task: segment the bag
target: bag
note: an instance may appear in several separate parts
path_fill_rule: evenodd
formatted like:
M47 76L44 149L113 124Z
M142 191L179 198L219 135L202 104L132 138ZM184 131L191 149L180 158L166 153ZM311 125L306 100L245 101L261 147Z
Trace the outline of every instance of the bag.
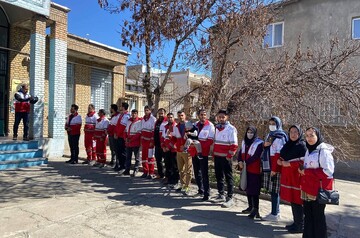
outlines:
M324 190L322 184L322 180L320 180L320 186L317 198L319 204L326 204L335 205L339 205L339 192L335 190ZM320 156L321 150L320 148L318 158L319 164L320 166ZM321 169L321 166L320 167Z
M321 184L318 194L317 199L319 204L324 204L339 205L339 192L335 190L324 190L322 187L322 183L320 180L320 186Z
M240 180L240 189L244 191L246 190L247 186L247 177L246 164L244 161L244 164L243 162L244 166L241 173Z

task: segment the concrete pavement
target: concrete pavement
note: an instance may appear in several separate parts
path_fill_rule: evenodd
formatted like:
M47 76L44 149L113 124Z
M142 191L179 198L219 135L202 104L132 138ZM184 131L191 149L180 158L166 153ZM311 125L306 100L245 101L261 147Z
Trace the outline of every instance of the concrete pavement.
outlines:
M140 178L120 177L109 168L101 169L83 165L69 165L64 163L64 158L50 159L47 167L30 168L11 171L1 171L0 176L0 237L14 238L19 237L149 237L279 237L301 237L301 235L288 234L283 227L292 218L289 205L281 205L282 221L277 224L263 221L252 221L239 212L246 207L246 196L235 194L236 205L229 209L222 208L218 205L208 202L203 202L199 199L191 196L185 197L178 193L163 186L157 181L144 180ZM358 225L360 221L360 184L356 183L337 180L336 187L341 192L341 206L327 206L326 211L330 237L359 237L360 229ZM260 200L260 215L266 215L270 210L270 201ZM192 192L196 193L196 188L192 187ZM216 194L213 188L212 195Z

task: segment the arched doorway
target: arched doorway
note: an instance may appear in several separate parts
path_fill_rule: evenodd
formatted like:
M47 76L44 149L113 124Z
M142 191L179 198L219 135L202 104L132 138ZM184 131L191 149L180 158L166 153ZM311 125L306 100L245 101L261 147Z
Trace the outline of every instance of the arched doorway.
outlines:
M8 75L8 56L9 34L9 23L6 15L3 9L0 6L0 136L6 136L8 129L8 101L8 87L9 82Z

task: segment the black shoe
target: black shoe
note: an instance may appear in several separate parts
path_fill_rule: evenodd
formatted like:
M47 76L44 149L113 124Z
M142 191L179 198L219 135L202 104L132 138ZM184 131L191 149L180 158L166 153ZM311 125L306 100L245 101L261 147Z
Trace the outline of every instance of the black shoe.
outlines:
M29 141L29 138L28 137L24 137L23 140L24 141Z
M289 228L288 229L289 234L290 233L295 233L293 234L298 233L303 233L303 231L302 226L298 226L296 225L294 226L293 226Z
M156 178L156 176L152 174L150 174L145 178L152 180Z
M64 162L67 163L72 163L73 160L71 159L67 161Z
M246 208L246 209L241 211L241 213L246 214L250 214L252 212L253 208L251 207L250 207Z
M130 171L128 170L124 170L126 171L122 174L125 175L130 175Z
M291 223L293 224L286 225L285 228L288 229L289 229L296 226L296 224L295 223Z
M88 160L87 160L81 163L85 165L90 163L89 162Z
M204 198L203 196L202 201L208 201L209 200L209 196L208 195L204 195Z
M144 173L139 177L142 178L147 178L148 175L145 173Z
M253 209L249 215L247 216L251 219L255 219L253 218L261 219L261 217L258 211L258 209Z
M109 166L114 166L114 161L110 161Z
M70 162L70 164L78 164L78 161L76 160L72 160L74 161Z
M120 167L116 166L113 168L114 171L119 172L120 171Z

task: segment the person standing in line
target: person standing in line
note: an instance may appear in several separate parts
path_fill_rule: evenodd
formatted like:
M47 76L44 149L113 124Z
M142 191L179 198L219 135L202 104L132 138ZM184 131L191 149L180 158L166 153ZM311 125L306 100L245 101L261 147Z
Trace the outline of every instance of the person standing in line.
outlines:
M34 104L38 101L38 97L32 97L28 92L28 85L26 84L22 84L20 89L19 91L15 93L14 97L15 99L14 103L15 111L15 121L13 127L13 140L17 140L18 134L18 128L21 121L22 119L23 121L23 138L24 142L29 140L28 135L28 131L29 127L28 124L29 122L30 104Z
M248 208L247 208L241 212L245 214L249 214L248 217L252 219L257 218L261 218L259 212L259 198L261 186L261 154L263 150L263 141L257 137L257 129L253 126L249 126L246 130L244 138L242 142L241 148L238 154L238 159L240 171L244 170L244 164L246 164L246 174L247 184L246 191L248 203Z
M141 127L141 118L138 117L138 112L135 108L131 112L131 118L128 120L127 125L124 136L125 140L126 152L126 166L125 171L122 175L130 175L131 164L132 154L134 153L135 158L135 162L134 169L132 176L135 177L137 174L139 170L140 160L139 153L140 149Z
M331 145L324 143L319 129L315 127L310 127L305 132L307 152L304 157L304 164L302 168L298 170L301 176L301 197L303 200L304 216L304 223L303 238L327 238L327 229L325 213L326 204L320 204L317 200L317 195L320 188L327 190L333 190L334 160L332 154L335 148Z
M232 170L232 159L236 152L238 147L237 129L228 121L228 114L226 110L220 109L217 115L218 124L216 125L214 147L213 152L214 156L215 172L217 183L218 195L213 201L217 203L222 203L222 207L228 208L234 205L233 197L233 188L234 184ZM224 175L226 180L227 186L227 196L225 199L224 190Z
M130 115L127 110L128 110L128 103L123 102L121 105L121 112L115 128L114 135L116 151L116 156L117 162L116 160L116 165L113 170L120 172L119 173L121 176L125 171L126 152L124 136L124 132L126 128L127 123L130 117Z
M181 191L184 195L189 195L190 189L189 185L190 186L192 174L192 159L187 152L184 152L184 146L186 142L185 135L185 125L187 122L185 113L182 111L178 111L178 114L177 112L179 122L174 128L174 136L176 139L176 146L177 154L176 156L177 160L177 164L180 176L180 186L175 190L179 192Z
M96 141L94 137L95 129L95 127L98 117L95 112L95 108L93 104L89 104L88 107L88 113L86 114L84 130L84 143L87 156L87 160L82 163L83 164L89 164L93 161L96 161L97 156L96 155Z
M161 146L161 140L163 128L167 123L167 119L165 116L166 110L163 108L159 108L157 114L158 114L158 118L155 123L154 133L154 137L155 155L157 167L157 173L158 173L156 178L162 179L164 178L164 174L163 161L164 154L163 150Z
M114 136L116 126L117 122L119 119L120 114L118 111L118 106L115 104L111 104L110 113L111 111L111 117L109 121L109 125L107 131L108 136L109 140L109 144L111 152L111 160L109 164L111 166L115 165L117 160L116 157L116 142Z
M176 126L176 122L175 122L173 113L168 113L167 116L167 124L164 126L162 135L161 144L164 152L165 172L165 177L166 179L163 184L166 185L168 184L172 189L178 182L179 180L179 172L177 167L176 154L176 149L175 145L176 139L174 135L174 127Z
M288 139L287 135L282 129L282 122L278 117L272 116L269 121L269 128L270 132L266 136L264 144L264 150L262 156L263 185L263 186L271 195L271 205L272 203L271 211L268 215L263 218L264 220L277 222L280 218L280 212L279 208L280 202L280 198L279 194L280 188L280 178L281 166L278 165L277 162L280 157L280 151Z
M107 137L107 129L109 124L109 120L105 117L106 114L104 109L100 109L98 113L99 118L97 120L95 128L95 132L94 136L96 140L96 146L97 164L94 165L98 167L102 168L106 166L106 148L108 140Z
M207 114L205 110L199 110L198 115L199 120L196 125L198 132L198 139L200 143L201 147L201 154L196 156L192 158L193 165L195 178L198 186L198 194L203 196L202 199L204 202L209 200L210 191L208 171L208 164L210 149L214 143L215 129L214 125L207 119Z
M144 107L145 115L141 121L141 139L142 155L142 159L143 175L140 177L142 178L154 179L154 168L155 164L154 153L154 131L156 119L152 114L151 109L148 105Z
M78 113L78 108L79 108L76 104L72 104L71 106L70 113L71 113L67 118L65 125L65 130L67 131L68 135L68 141L70 148L71 156L70 160L66 161L66 163L74 164L78 164L79 147L80 129L81 131L82 120L81 116Z
M281 179L280 198L285 201L291 203L292 212L293 216L293 223L284 227L291 233L303 233L303 219L304 215L303 210L303 201L301 200L300 185L300 181L301 177L297 170L303 165L303 158L306 152L306 145L302 137L302 131L300 127L296 125L294 125L289 128L289 140L280 151L280 158L277 163L282 166L281 171Z

